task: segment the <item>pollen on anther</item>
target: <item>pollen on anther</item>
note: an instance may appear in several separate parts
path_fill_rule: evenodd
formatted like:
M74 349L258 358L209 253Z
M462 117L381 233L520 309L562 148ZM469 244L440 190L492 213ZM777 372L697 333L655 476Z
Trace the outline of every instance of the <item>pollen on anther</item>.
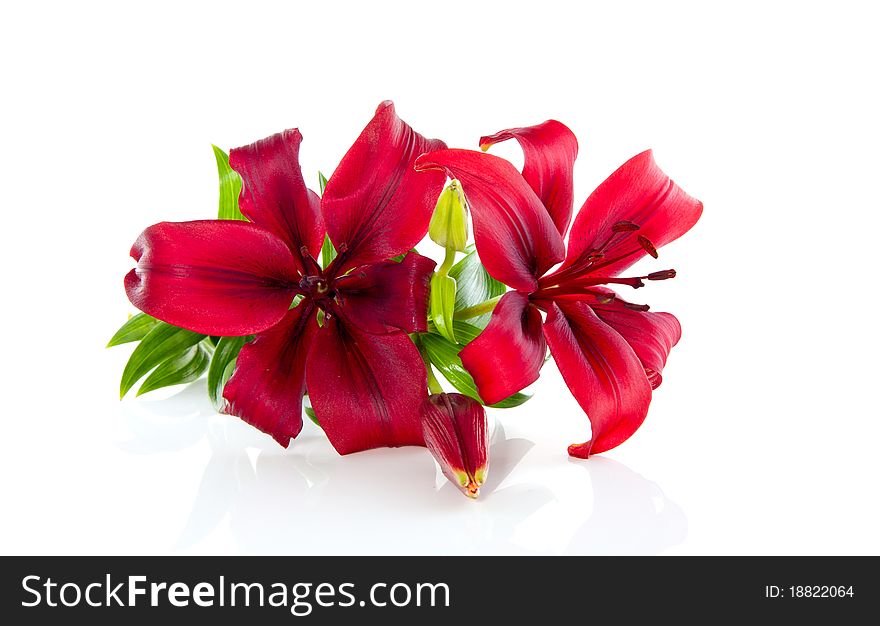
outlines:
M650 273L647 275L647 279L653 281L670 279L676 277L676 271L673 269L669 269Z
M658 258L658 254L656 248L651 241L642 235L640 235L636 238L639 244L648 254L654 258Z

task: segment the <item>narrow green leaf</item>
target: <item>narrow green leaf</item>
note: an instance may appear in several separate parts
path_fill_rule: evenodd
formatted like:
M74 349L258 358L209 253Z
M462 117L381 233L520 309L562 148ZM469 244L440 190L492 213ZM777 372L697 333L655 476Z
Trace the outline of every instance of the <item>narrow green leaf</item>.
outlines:
M453 320L456 291L456 280L447 275L436 273L431 276L430 293L430 314L438 333L455 344L456 340L453 325Z
M127 320L112 337L106 347L110 347L140 340L154 327L160 322L158 320L144 313L138 313Z
M233 373L238 355L243 345L252 337L222 337L217 344L208 369L207 382L209 396L216 410L221 412L224 408L225 402L222 395L225 385Z
M159 321L146 335L132 353L123 372L120 384L120 398L124 397L134 384L153 369L166 361L179 357L192 347L200 342L205 336L191 331L173 326Z
M461 310L476 305L505 293L506 289L505 285L490 276L481 262L475 248L471 245L466 250L467 254L449 270L449 275L457 281L457 288L455 300L455 311ZM480 328L485 328L491 318L489 313L469 320L470 323Z
M321 262L322 268L326 268L330 263L337 256L337 252L328 235L325 235L324 241L322 245L321 254ZM319 171L318 176L320 195L323 196L328 180L323 174L323 173Z
M420 335L420 339L430 361L459 392L483 403L478 393L472 377L463 366L458 353L462 347L437 334L427 333ZM491 406L495 408L511 408L522 404L531 398L531 394L526 394L519 392ZM461 329L460 322L455 323L457 334ZM474 337L481 331L472 326L475 332Z
M317 426L321 429L321 426L318 420L316 413L311 405L308 395L305 395L303 401L303 405L304 411L307 417Z
M160 388L192 382L198 379L208 368L211 357L209 351L203 344L199 343L187 349L184 353L163 362L148 376L137 392L138 396Z
M321 254L321 260L322 268L327 268L332 261L337 256L337 252L328 235L325 235L324 241L322 245Z
M409 251L391 258L390 260L397 262L401 262L405 258L407 254L412 253L416 253L417 255L418 251L415 249L417 248L413 248Z
M230 167L228 155L216 145L212 145L217 165L219 180L219 202L218 219L248 221L241 212L239 206L239 197L242 186L242 178Z

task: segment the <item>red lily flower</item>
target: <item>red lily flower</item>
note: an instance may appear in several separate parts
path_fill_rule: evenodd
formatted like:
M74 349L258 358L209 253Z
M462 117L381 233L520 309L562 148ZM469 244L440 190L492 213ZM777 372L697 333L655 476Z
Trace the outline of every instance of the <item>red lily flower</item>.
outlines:
M424 155L416 161L416 170L441 170L460 180L471 207L477 249L489 274L515 289L501 297L485 330L459 353L464 367L472 374L484 402L495 403L537 380L548 345L570 390L590 419L593 437L586 443L569 446L569 454L582 458L616 447L631 436L645 420L653 389L658 387L668 354L680 337L680 324L669 313L649 313L647 306L628 303L603 285L621 284L639 288L645 280L659 280L674 277L673 269L622 279L619 274L647 254L657 257L656 249L686 233L699 219L703 204L683 192L655 163L650 150L633 157L612 174L587 199L571 227L567 253L563 239L572 214L572 172L578 144L570 129L552 120L537 126L511 129L480 139L482 149L512 137L519 141L526 159L522 175L505 159L473 151L448 149Z
M392 104L385 101L351 147L328 182L322 199L305 187L298 159L301 134L295 128L230 152L230 164L244 179L239 206L250 222L217 220L158 224L146 229L131 249L138 265L124 279L128 296L137 308L176 326L211 335L257 335L241 349L234 374L224 389L227 410L287 445L302 429L301 405L306 388L328 438L341 455L380 446L422 445L421 423L412 409L425 398L426 374L418 350L405 333L425 331L432 260L410 252L400 264L387 259L409 251L425 234L433 207L446 179L441 173L416 174L412 162L421 153L445 147L442 141L424 139L396 115ZM339 254L323 271L315 260L324 237L325 229ZM292 308L296 295L303 299Z

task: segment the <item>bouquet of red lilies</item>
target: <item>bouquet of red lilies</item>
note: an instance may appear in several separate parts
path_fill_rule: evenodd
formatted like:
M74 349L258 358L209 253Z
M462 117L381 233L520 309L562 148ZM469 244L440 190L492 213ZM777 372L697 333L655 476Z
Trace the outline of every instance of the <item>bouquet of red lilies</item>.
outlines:
M126 294L139 311L120 328L109 345L138 342L122 374L121 396L143 378L138 394L207 376L209 395L219 411L240 417L286 447L303 429L303 412L322 429L340 455L380 447L427 446L450 481L474 498L485 478L488 462L488 432L484 406L511 408L531 398L521 391L537 379L549 352L591 424L590 440L568 446L569 454L581 458L619 446L641 426L670 351L681 336L677 318L622 299L609 285L641 287L645 282L673 278L670 268L639 276L620 276L631 265L687 232L699 219L703 205L683 191L657 167L649 150L628 160L590 195L573 221L573 166L579 148L575 137L565 125L553 120L534 126L508 129L480 139L481 151L448 148L442 141L424 138L398 117L391 102L383 102L328 180L319 174L320 195L306 186L299 163L300 130L288 130L226 153L215 147L220 183L219 219L154 224L139 235L130 252L137 265L124 278ZM486 152L494 143L516 139L524 151L524 171ZM427 235L446 252L440 267L413 248ZM437 378L438 371L458 393L446 393ZM469 215L473 222L474 244L469 244Z

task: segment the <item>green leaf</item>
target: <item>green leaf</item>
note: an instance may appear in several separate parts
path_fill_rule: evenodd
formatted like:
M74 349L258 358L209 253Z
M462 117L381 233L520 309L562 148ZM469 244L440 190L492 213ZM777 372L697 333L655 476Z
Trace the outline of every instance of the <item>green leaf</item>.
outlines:
M317 427L322 428L318 420L316 413L311 405L308 395L304 396L303 408L306 415Z
M183 354L165 361L157 367L147 378L137 392L136 396L164 387L192 382L198 379L208 368L211 357L210 351L200 342L186 350Z
M332 261L337 256L337 252L328 235L325 235L321 250L321 260L322 268L327 268Z
M106 347L110 347L140 340L153 328L160 323L158 320L144 313L138 313L127 320L112 337Z
M124 397L134 384L157 366L169 360L179 357L185 353L193 346L199 343L206 336L159 321L156 326L149 331L132 353L123 372L120 384L120 398Z
M456 290L456 280L446 275L436 273L431 276L430 307L430 314L438 333L454 343L456 342L454 331L453 320Z
M243 346L252 337L222 337L217 344L208 369L207 383L209 396L216 410L222 412L225 403L222 394L226 383L232 375L240 351Z
M418 251L415 249L417 248L412 248L411 250L402 254L393 257L392 256L390 260L397 262L402 262L406 255L410 253L416 253L417 255Z
M420 339L430 361L459 392L472 398L484 404L478 393L472 377L463 366L459 357L460 346L437 334L428 333L420 335ZM495 408L511 408L522 404L531 398L531 394L526 394L519 392L491 406ZM456 333L464 329L464 324L457 321L455 325ZM479 334L480 329L471 326L473 335L469 340Z
M337 252L328 235L325 235L324 241L322 245L321 254L321 262L322 268L326 268L330 263L337 256ZM323 173L319 171L318 176L320 195L323 196L328 180L323 174Z
M239 197L242 186L242 178L230 167L228 155L216 145L212 145L216 160L219 178L219 202L218 219L248 221L241 212L239 206Z
M466 249L467 254L449 270L449 275L456 280L457 286L455 301L455 307L456 311L476 305L505 293L506 289L505 285L490 276L481 262L475 248L471 245ZM491 318L491 313L470 319L470 323L480 328L485 328Z

